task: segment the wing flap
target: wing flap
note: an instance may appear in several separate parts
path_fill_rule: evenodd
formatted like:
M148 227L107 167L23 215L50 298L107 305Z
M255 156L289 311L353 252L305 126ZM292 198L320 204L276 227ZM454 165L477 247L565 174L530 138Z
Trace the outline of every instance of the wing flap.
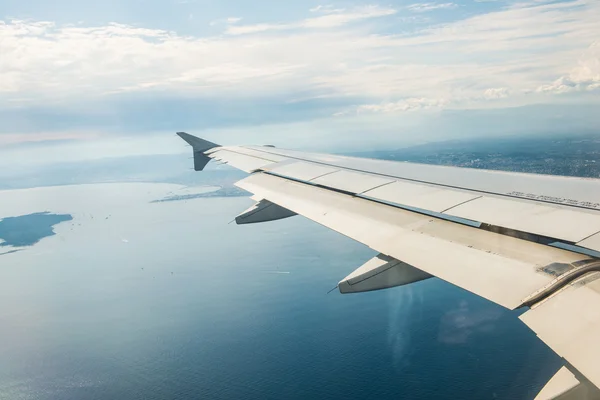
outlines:
M598 369L598 361L600 357L600 348L597 343L600 333L600 273L596 272L585 276L573 282L546 300L520 316L521 320L533 330L538 336L542 340L558 354L567 360L575 368L595 385L600 388L600 369Z
M577 211L536 203L529 203L516 200L487 197L482 197L455 207L445 212L450 215L472 220L479 221L489 224L553 238L558 238L575 243L595 233L600 231L600 215L581 211Z
M538 394L534 400L553 400L584 399L586 398L579 393L573 393L575 392L579 392L582 385L573 374L565 367L561 367L557 373L552 377Z
M600 251L600 233L599 233L592 235L585 239L577 243L577 245L585 248L597 251Z

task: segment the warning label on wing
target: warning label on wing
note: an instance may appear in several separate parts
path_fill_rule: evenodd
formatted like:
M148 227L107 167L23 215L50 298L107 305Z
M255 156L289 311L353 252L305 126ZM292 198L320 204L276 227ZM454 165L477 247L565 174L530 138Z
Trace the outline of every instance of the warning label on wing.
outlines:
M580 201L572 199L548 196L536 194L514 191L507 193L510 197L511 196L529 199L540 201L567 205L577 207L589 208L594 209L600 209L600 203L594 202L590 202Z

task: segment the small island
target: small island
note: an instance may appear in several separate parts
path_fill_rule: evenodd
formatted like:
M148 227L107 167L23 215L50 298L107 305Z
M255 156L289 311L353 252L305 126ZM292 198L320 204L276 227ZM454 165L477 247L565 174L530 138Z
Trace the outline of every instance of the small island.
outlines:
M202 198L231 197L245 197L249 195L249 193L241 189L234 186L220 186L213 190L209 187L205 188L202 187L194 192L188 188L177 193L170 192L168 196L161 199L151 201L151 203L158 203L176 201L188 200Z
M73 220L71 214L53 214L47 211L12 217L7 217L0 220L0 247L4 247L8 246L17 247L31 246L38 242L45 237L55 235L53 226L61 222Z

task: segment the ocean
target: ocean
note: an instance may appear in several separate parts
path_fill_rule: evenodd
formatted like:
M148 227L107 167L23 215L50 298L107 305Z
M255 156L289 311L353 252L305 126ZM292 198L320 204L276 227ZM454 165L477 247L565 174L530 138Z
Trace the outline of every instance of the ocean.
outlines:
M172 184L114 183L0 191L0 219L39 213L57 216L54 233L26 247L0 246L0 399L339 399L531 399L560 366L560 359L517 319L519 312L509 311L436 278L397 288L361 294L326 293L341 279L376 254L368 248L299 216L271 223L237 226L230 220L253 203L248 197L213 197L156 202L184 190Z

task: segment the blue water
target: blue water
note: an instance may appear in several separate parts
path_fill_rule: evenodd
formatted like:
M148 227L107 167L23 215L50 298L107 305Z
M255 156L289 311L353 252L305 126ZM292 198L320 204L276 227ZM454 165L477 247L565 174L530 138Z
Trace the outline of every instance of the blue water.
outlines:
M404 287L355 295L326 294L338 281L374 254L371 250L300 217L264 224L237 226L227 222L252 203L248 198L205 198L186 201L151 203L147 200L163 198L145 186L106 186L101 188L49 188L45 195L24 190L9 197L0 191L0 209L14 217L38 210L73 214L73 220L55 225L56 236L46 237L33 246L0 258L0 398L5 399L362 399L531 399L560 365L559 359L518 320L518 315L435 278Z

